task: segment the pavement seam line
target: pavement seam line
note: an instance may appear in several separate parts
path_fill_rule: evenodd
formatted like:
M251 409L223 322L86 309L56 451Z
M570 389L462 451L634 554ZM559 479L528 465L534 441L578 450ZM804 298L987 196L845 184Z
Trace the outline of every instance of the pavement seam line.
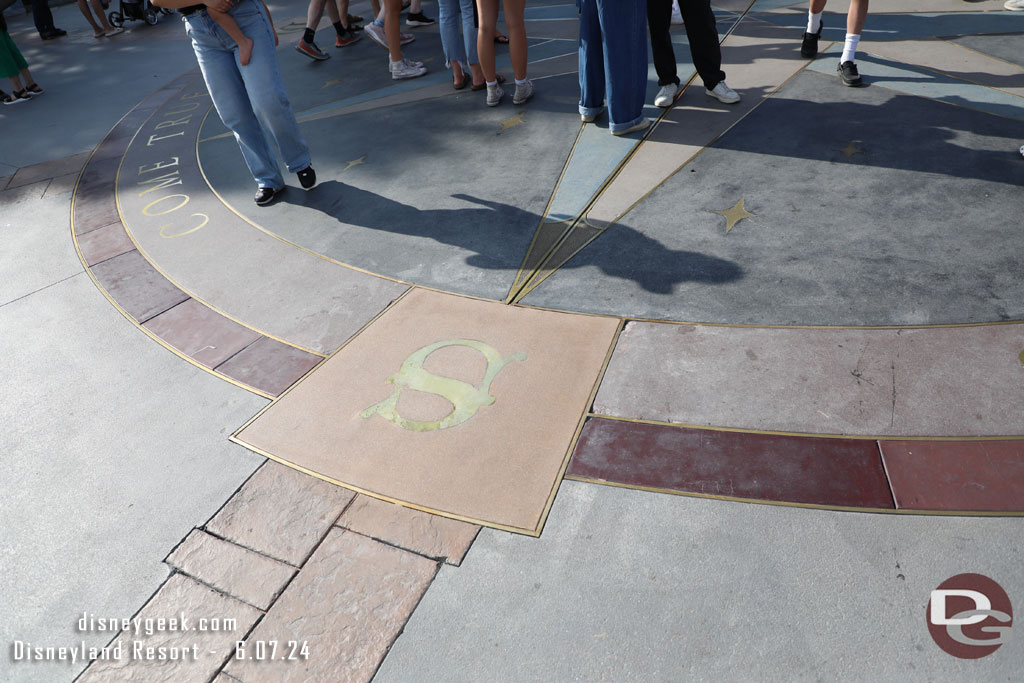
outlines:
M44 291L50 288L63 283L77 276L84 274L84 270L78 272L28 293L6 302L0 304L0 309L7 306Z

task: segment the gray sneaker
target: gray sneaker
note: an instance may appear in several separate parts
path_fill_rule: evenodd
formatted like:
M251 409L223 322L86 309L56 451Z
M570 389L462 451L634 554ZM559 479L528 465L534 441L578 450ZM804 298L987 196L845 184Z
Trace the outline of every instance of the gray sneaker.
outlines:
M533 82L527 79L524 85L516 84L513 100L513 104L518 105L524 104L527 101L533 96L534 92Z
M504 94L504 92L499 83L494 86L487 86L487 98L486 100L487 106L492 107L499 105Z
M426 74L427 70L423 65L416 66L404 59L396 63L389 63L392 78L396 80L416 78Z

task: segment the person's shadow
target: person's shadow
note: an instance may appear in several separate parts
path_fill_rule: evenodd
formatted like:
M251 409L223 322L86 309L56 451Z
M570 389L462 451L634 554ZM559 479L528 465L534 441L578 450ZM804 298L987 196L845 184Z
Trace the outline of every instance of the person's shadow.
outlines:
M511 205L459 193L450 197L475 206L453 209L421 209L332 179L324 181L307 193L285 193L281 201L315 210L334 219L340 228L325 245L334 253L328 254L343 261L345 243L352 238L352 228L409 235L455 246L473 253L463 261L474 268L517 272L541 221L541 215ZM608 276L634 281L646 291L669 295L677 285L686 281L717 285L743 278L743 269L735 262L695 252L671 249L633 227L617 224L597 236L601 240L614 240L616 248L588 251L586 247L566 263L563 268L597 267ZM643 255L642 259L623 259L620 254Z

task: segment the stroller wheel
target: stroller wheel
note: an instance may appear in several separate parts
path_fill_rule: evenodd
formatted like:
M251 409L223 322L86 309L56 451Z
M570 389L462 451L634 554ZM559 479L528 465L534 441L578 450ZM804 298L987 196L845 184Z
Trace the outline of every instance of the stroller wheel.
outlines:
M160 13L155 10L151 10L146 13L145 17L145 21L147 24L152 26L158 24L160 17Z
M108 19L111 25L115 27L122 27L124 22L124 18L120 12L113 11L108 14Z

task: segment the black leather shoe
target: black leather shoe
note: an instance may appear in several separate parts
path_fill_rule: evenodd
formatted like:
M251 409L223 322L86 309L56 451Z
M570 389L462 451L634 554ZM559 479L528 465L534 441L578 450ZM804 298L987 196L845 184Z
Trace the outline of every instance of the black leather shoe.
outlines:
M301 185L304 189L308 189L312 187L316 184L316 174L313 168L310 166L297 172L298 179Z
M271 204L283 190L284 188L259 187L254 199L256 204L260 206L265 206Z
M803 57L810 58L816 57L818 53L818 43L823 27L823 21L817 33L804 33L800 52Z
M862 80L855 63L851 61L847 61L841 63L837 68L840 78L845 86L856 87L862 85Z

